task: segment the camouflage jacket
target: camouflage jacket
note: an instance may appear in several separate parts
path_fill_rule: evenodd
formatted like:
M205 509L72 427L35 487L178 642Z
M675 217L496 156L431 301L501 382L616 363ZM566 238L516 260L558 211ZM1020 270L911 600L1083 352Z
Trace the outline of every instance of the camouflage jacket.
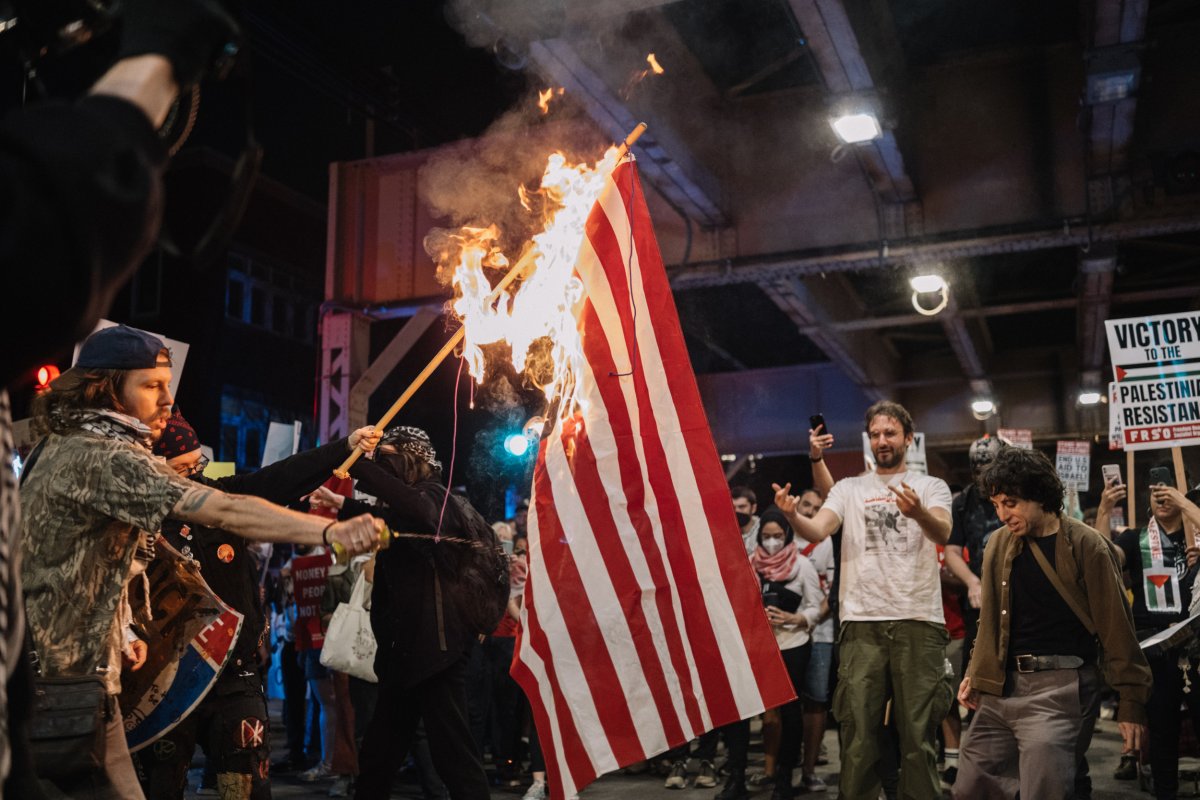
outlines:
M81 431L66 435L50 434L21 487L22 516L21 571L28 620L44 677L104 673L109 692L119 694L121 631L116 623L119 604L138 543L139 531L156 531L190 484L143 447Z

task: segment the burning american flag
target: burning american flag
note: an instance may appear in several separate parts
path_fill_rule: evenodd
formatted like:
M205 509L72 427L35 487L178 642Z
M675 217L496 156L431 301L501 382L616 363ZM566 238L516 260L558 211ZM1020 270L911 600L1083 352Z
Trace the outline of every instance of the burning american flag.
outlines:
M553 410L536 462L529 519L529 572L513 674L530 700L554 797L569 797L602 774L651 757L711 729L780 705L794 696L747 560L719 459L707 423L635 165L614 147L594 169L568 167L554 156L543 183L561 207L534 244L541 257L511 302L480 302L490 288L474 268L458 282L465 298L456 307L466 326L466 359L482 374L479 345L508 339L519 369L533 337L551 338L555 373L544 386Z

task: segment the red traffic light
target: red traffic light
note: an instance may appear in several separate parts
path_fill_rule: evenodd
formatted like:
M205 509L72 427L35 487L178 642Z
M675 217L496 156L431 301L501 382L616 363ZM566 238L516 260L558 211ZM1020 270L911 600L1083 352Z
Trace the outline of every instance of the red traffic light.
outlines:
M37 371L36 376L37 380L36 389L41 390L48 389L51 382L60 376L60 371L58 367L52 364L40 366Z

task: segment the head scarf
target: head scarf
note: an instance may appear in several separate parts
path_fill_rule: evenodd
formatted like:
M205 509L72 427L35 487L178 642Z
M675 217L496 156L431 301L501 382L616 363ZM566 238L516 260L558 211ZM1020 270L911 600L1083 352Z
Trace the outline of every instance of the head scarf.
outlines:
M435 451L429 436L425 431L419 428L410 426L396 426L387 430L381 438L379 445L391 445L399 451L408 453L430 465L440 472L442 468L441 462L437 460Z

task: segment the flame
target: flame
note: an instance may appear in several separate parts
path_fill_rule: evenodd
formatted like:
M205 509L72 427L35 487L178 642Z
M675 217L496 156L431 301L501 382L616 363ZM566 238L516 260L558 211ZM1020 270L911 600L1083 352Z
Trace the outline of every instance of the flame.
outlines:
M474 380L483 382L486 364L484 346L508 344L514 368L542 389L548 401L559 401L558 414L564 418L575 412L581 402L575 393L584 359L574 311L585 295L583 284L575 273L576 260L584 237L587 218L617 160L619 149L612 146L595 165L569 163L561 152L550 155L538 189L531 191L522 186L516 192L526 211L541 207L545 226L526 246L523 257L532 259L515 290L510 289L495 302L487 302L495 285L485 271L507 269L509 261L498 246L502 232L494 225L482 228L461 228L452 238L455 246L438 253L439 268L452 270L457 296L451 306L464 325L464 358ZM541 195L542 203L530 203L529 194Z
M628 100L637 86L651 74L657 75L661 75L665 73L664 69L659 63L655 54L652 52L647 55L646 60L648 66L646 69L636 70L632 73L621 94L624 99Z
M557 90L553 88L549 88L539 91L537 104L543 115L548 114L550 101L555 95L562 96L565 91L565 87L559 87Z

